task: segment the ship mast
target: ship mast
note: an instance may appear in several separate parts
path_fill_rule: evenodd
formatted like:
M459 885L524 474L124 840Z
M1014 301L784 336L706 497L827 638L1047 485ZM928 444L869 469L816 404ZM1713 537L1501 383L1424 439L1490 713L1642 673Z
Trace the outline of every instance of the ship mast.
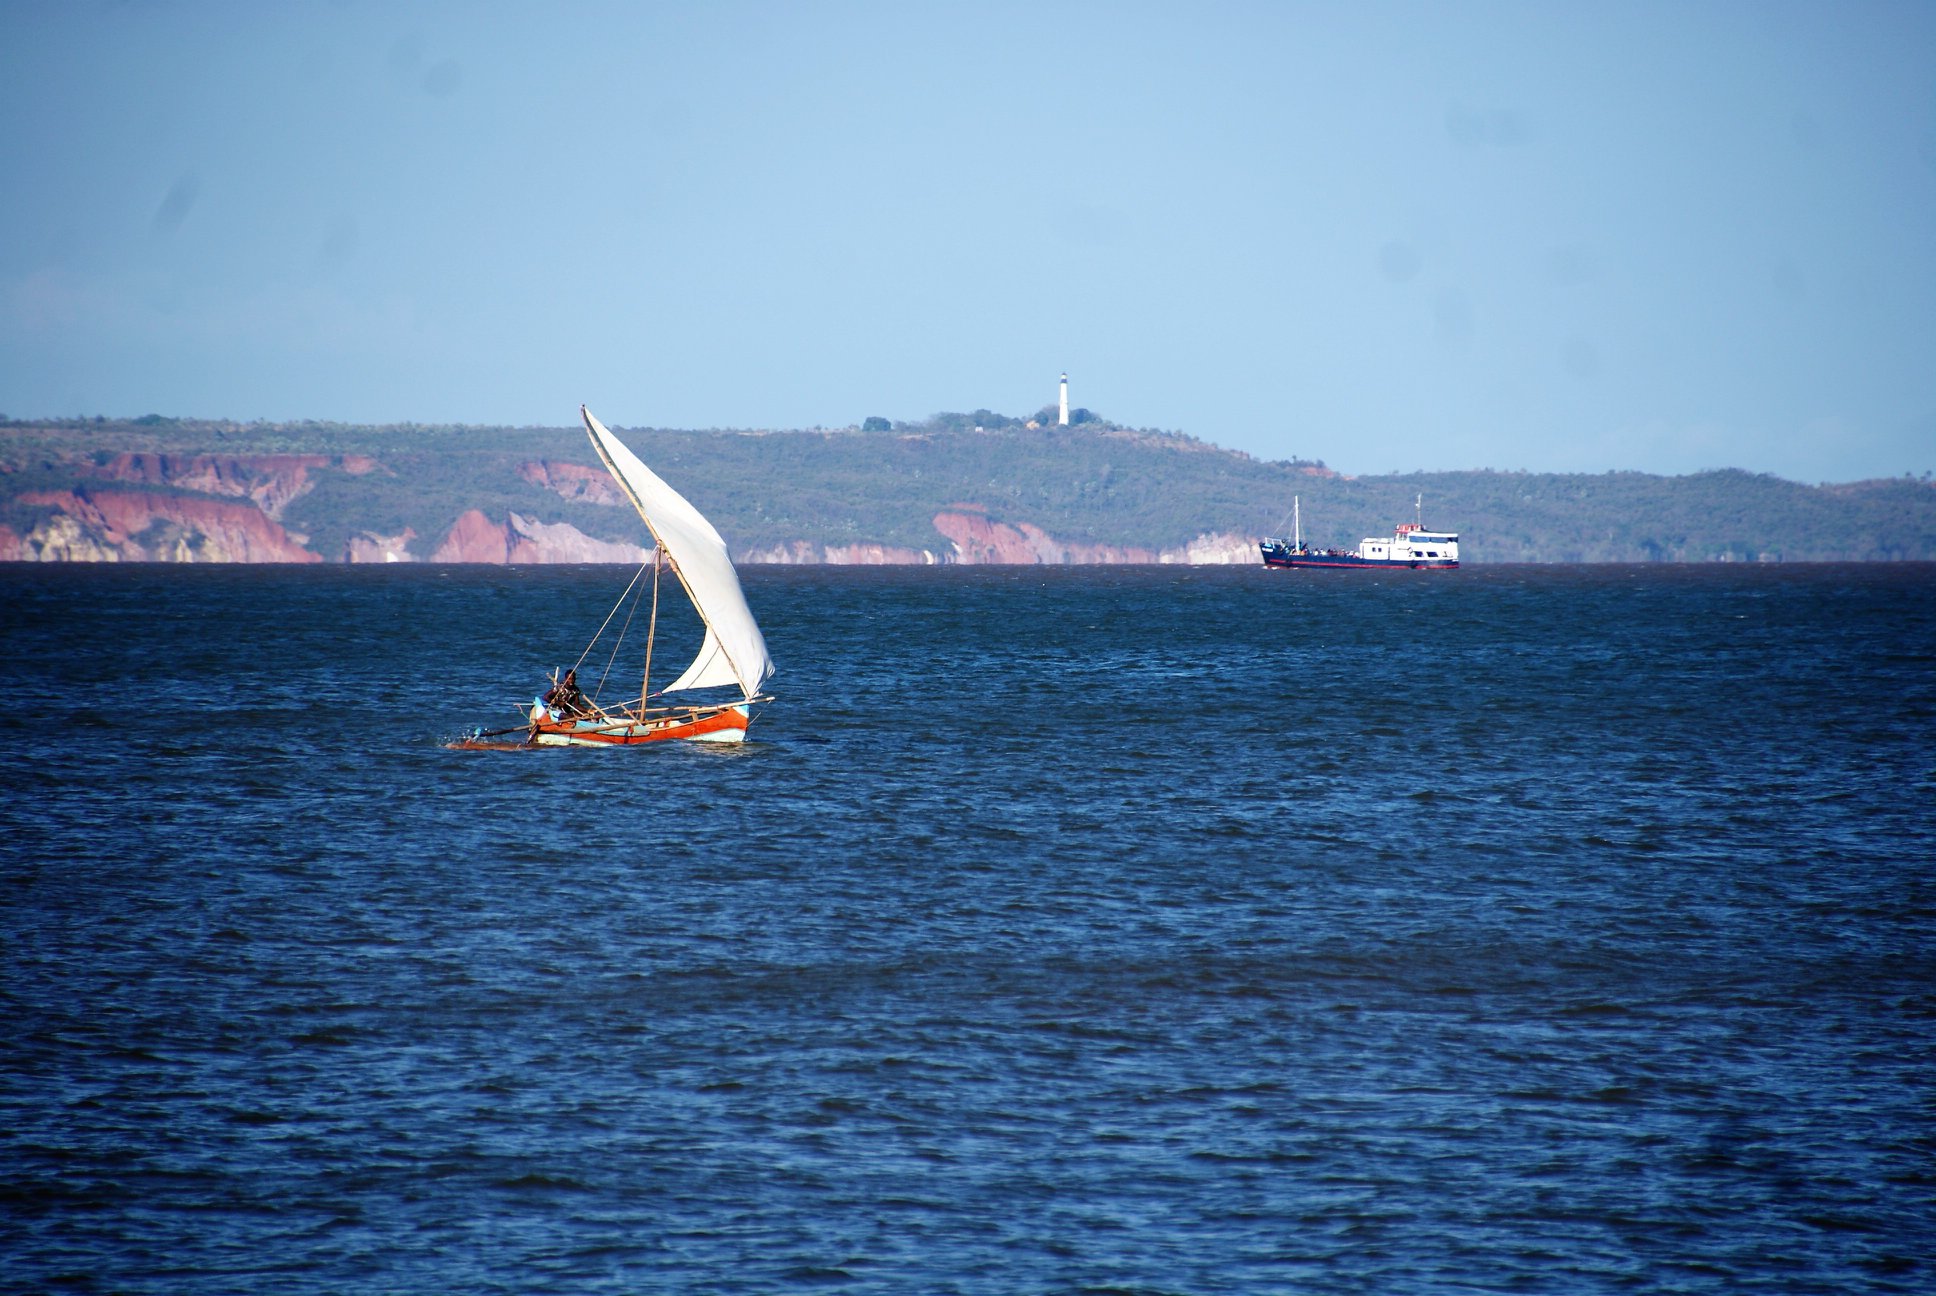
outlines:
M639 711L639 717L642 722L645 718L648 704L651 661L656 635L656 622L658 609L660 577L664 548L655 535L652 596Z

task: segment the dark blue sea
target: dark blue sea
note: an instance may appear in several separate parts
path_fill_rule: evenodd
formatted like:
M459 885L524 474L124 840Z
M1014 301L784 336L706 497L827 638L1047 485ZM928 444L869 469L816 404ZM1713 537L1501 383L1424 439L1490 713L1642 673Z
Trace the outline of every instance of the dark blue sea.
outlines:
M1936 568L1883 566L1488 567L1392 574L1173 568L750 569L743 577L779 669L745 746L499 753L445 749L465 729L506 725L595 629L629 574L615 569L122 567L0 568L0 1285L17 1292L957 1293L1932 1292L1936 1277Z

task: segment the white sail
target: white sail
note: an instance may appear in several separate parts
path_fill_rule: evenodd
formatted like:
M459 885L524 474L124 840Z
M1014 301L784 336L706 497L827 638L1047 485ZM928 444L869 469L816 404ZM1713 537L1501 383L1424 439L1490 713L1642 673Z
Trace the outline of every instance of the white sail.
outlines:
M605 465L635 505L665 556L669 559L706 627L704 639L694 662L663 692L735 684L751 699L774 669L762 635L747 603L722 536L695 507L648 468L582 405L581 413L593 443Z

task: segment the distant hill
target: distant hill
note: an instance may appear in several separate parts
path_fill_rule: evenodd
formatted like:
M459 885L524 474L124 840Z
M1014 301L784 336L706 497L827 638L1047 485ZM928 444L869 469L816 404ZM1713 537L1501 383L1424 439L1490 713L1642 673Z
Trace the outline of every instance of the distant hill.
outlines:
M1670 478L1626 471L1594 475L1480 471L1345 477L1314 461L1264 462L1178 434L1117 426L1087 411L1069 428L979 411L904 425L870 418L867 430L733 431L614 429L714 521L740 560L758 562L1254 562L1256 537L1287 530L1293 496L1300 498L1306 540L1344 547L1413 519L1417 495L1429 526L1459 531L1467 562L1564 562L1936 560L1936 485L1911 478L1812 486L1731 469ZM140 419L0 423L0 560L632 562L649 540L576 428L237 423L151 417Z

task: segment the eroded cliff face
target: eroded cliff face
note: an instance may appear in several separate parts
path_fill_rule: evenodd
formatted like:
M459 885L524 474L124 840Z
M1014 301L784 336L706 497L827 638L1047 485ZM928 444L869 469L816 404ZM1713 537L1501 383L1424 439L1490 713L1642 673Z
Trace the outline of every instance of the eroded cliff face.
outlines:
M1227 534L1204 534L1185 545L1158 549L1130 546L1115 546L1058 540L1030 522L1011 524L992 520L982 512L944 511L934 518L935 529L952 542L953 552L947 560L962 564L1056 564L1241 563L1258 560L1254 543L1246 537Z
M54 509L52 517L14 540L18 553L3 556L26 561L111 561L305 563L322 561L255 504L142 491L29 492L20 496L19 503Z
M417 530L354 532L343 547L325 556L309 548L308 537L286 530L279 521L290 503L314 488L316 471L330 469L359 476L386 470L378 460L362 455L261 454L251 455L124 453L103 460L72 459L74 489L23 492L13 502L46 511L43 521L0 528L0 561L318 562L385 563L421 561ZM917 548L876 543L830 544L800 539L738 551L742 563L861 565L1009 564L1246 563L1258 561L1254 542L1247 536L1207 533L1182 546L1160 549L1063 540L1030 521L995 521L979 503L963 502L933 516L934 544ZM429 557L436 562L515 564L643 563L652 551L640 543L597 540L568 523L545 523L513 511L496 520L474 509L456 518ZM622 493L602 467L547 460L518 464L518 476L575 503L629 509Z
M279 520L287 504L311 488L310 469L332 466L332 458L320 455L184 456L147 453L123 453L94 468L91 476L115 483L193 491L208 495L248 498L268 517ZM339 465L353 474L371 471L376 462L357 455Z
M279 522L287 505L313 488L312 470L333 466L358 476L380 467L370 457L293 454L233 455L183 455L131 452L100 460L77 458L71 462L74 489L22 492L13 502L52 511L45 521L24 530L0 529L0 561L106 561L308 563L324 559L307 548L307 537L286 530Z
M569 463L550 461L521 463L517 471L524 480L554 492L569 501L611 506L625 506L628 502L603 466L595 468Z
M1013 524L995 521L979 512L950 511L935 515L934 528L953 544L952 561L967 565L995 564L1150 563L1158 561L1157 551L1143 548L1098 545L1059 541L1032 523Z
M736 555L735 562L757 565L932 565L941 560L934 551L876 544L824 546L802 539L786 543L742 551Z
M1198 564L1243 564L1261 561L1254 540L1238 534L1206 533L1184 545L1159 549L1128 546L1111 546L1059 540L1034 524L995 522L973 505L939 512L933 519L938 542L933 550L871 544L825 546L802 540L739 551L735 560L745 564L828 565L1073 565L1173 563Z
M1193 565L1248 565L1262 563L1261 553L1256 539L1238 532L1203 533L1179 549L1164 549L1160 561L1167 563L1175 562Z
M414 529L407 527L400 533L386 536L371 532L364 532L349 539L346 557L351 564L408 562L417 561L408 546L418 536Z
M7 527L0 527L0 561L95 562L118 562L123 560L122 550L99 536L90 534L78 520L65 514L58 514L22 535Z
M1260 561L1254 541L1245 536L1205 533L1185 545L1159 549L1060 540L1032 522L1009 523L992 521L979 505L966 504L939 512L933 520L938 542L933 548L918 549L874 543L829 546L802 539L738 551L736 560L745 564L816 565L1054 564L1062 565L1163 563L1224 564ZM558 461L521 463L518 475L571 501L617 506L627 502L605 469ZM497 530L485 518L467 519L463 535L445 541L451 552L489 553L498 551ZM573 557L509 559L513 561L600 561ZM548 551L554 542L532 537L536 551ZM438 558L442 561L505 561L480 558ZM559 547L568 552L575 542L562 541Z
M538 564L617 563L637 565L651 560L652 550L633 544L604 541L590 537L568 524L546 524L513 512L502 522L493 522L477 509L462 514L434 552L430 561L460 563Z

